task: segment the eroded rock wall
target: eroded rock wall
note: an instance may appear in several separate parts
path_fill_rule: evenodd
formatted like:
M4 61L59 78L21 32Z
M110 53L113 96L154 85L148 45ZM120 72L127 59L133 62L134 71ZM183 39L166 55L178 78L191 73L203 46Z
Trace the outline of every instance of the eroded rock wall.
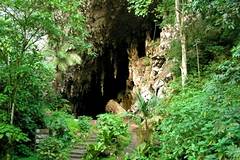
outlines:
M138 53L145 54L145 42L146 36L145 34L151 24L145 19L137 17L127 11L127 0L91 0L87 2L84 12L86 13L88 28L90 33L89 40L93 45L93 50L96 54L95 59L83 54L83 64L72 67L68 70L67 74L64 75L64 80L61 92L73 105L73 112L77 115L96 115L105 111L105 106L110 99L118 99L119 95L125 96L128 87L127 80L129 76L129 62L127 50L133 42L138 44ZM125 105L130 102L124 101Z
M163 28L160 34L160 38L156 40L151 40L151 39L148 33L145 44L146 50L146 56L139 58L138 55L137 50L135 45L133 45L128 49L130 62L129 63L129 73L130 71L129 81L133 81L134 85L132 92L131 91L134 100L138 91L143 96L146 101L155 95L161 98L165 97L168 83L173 79L173 74L171 71L172 66L174 65L174 61L168 58L167 51L170 47L171 43L176 37L176 31L174 27L168 26Z

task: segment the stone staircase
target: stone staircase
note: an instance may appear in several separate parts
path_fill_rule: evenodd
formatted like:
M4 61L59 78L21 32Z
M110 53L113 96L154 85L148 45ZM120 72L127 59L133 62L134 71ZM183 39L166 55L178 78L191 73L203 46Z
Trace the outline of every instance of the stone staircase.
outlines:
M130 154L135 150L139 143L139 138L137 134L138 130L138 126L133 123L130 123L129 129L131 136L131 141L130 143L126 148L124 152L127 154Z
M96 138L96 133L92 133L83 144L79 144L74 146L74 147L70 153L70 160L78 160L83 159L83 158L87 151L87 146L96 142L97 140L96 141L97 136Z
M48 138L49 134L49 129L36 129L35 143L37 144L44 140L44 139Z
M79 160L83 159L84 155L86 154L88 145L92 144L96 142L97 142L97 134L96 132L92 132L89 137L87 137L85 141L81 144L78 144L74 146L70 153L70 160ZM130 132L132 136L131 139L131 141L128 147L127 146L124 152L127 154L131 154L136 147L138 145L139 141L137 134L138 126L134 124L130 124L129 129ZM36 144L37 144L41 141L45 139L49 136L49 130L47 129L37 129L36 132ZM93 121L93 125L96 125L96 123L97 122Z

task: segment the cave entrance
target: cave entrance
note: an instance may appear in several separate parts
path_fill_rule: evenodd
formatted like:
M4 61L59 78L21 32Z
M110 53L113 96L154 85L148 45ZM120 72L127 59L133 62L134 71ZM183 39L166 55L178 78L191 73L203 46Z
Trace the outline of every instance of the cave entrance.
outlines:
M114 1L108 0L104 5L92 11L93 17L91 22L95 38L93 42L99 56L93 61L85 62L79 68L74 70L73 81L72 83L67 82L66 84L72 84L66 89L65 93L66 97L73 103L73 111L76 116L85 115L95 117L97 115L105 112L105 104L111 99L117 99L119 94L124 96L127 86L127 80L129 76L129 61L127 49L130 48L132 43L137 44L138 56L143 58L146 54L145 49L146 32L150 32L151 36L154 34L158 34L155 24L151 18L142 18L135 16L127 11L127 3L123 5L123 1L119 0ZM99 18L100 12L102 16Z
M107 102L111 99L117 99L119 94L124 95L126 90L126 83L129 75L129 71L128 67L129 63L127 50L129 46L128 42L123 41L118 43L118 45L113 45L110 43L106 44L103 48L103 54L96 59L95 65L95 70L91 74L91 79L89 87L85 92L81 92L73 101L75 111L72 111L77 115L75 116L79 116L86 115L95 118L98 114L105 113L105 107Z
M127 51L128 45L127 43L123 41L116 46L109 45L105 48L104 49L103 61L102 62L103 69L102 71L104 76L103 83L103 89L102 87L103 94L103 98L104 106L101 107L105 109L105 104L111 99L116 99L119 93L124 93L126 89L126 82L128 78L129 73L128 66L129 62L128 59L128 55Z
M126 92L127 86L127 81L129 77L129 61L127 49L130 48L131 44L125 41L120 41L117 45L107 44L103 47L103 54L96 59L96 67L95 71L92 71L91 75L91 79L89 88L86 92L82 92L74 101L76 111L73 112L77 115L75 116L80 116L84 115L91 116L95 118L98 114L105 113L105 107L108 101L112 99L117 100L119 96L123 96ZM145 56L145 37L141 37L143 38L137 40L137 45L141 47L137 47L140 58L141 57Z

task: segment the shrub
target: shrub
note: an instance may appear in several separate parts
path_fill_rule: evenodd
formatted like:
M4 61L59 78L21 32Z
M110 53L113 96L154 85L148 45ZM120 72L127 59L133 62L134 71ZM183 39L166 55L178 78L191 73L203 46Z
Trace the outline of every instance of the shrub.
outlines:
M80 116L78 119L78 123L80 131L83 133L88 133L92 127L92 124L91 126L90 121L93 119L90 117L84 116Z
M225 62L217 68L217 75L214 76L213 80L209 80L201 89L195 87L196 85L191 85L173 97L167 110L167 116L158 127L158 130L154 133L157 135L157 139L161 145L153 147L158 148L157 154L159 159L231 159L236 160L240 158L240 147L239 143L240 139L239 128L240 130L239 120L240 106L239 93L240 87L238 84L238 66L232 62Z
M72 118L73 118L72 116L65 113L63 112L58 111L50 113L50 115L45 117L45 123L47 127L48 128L49 128L52 134L58 137L65 138L63 137L69 136L68 133L69 127L68 129L67 119Z
M128 125L124 123L122 118L116 115L108 114L103 114L98 116L97 123L97 132L98 130L97 137L97 143L90 145L89 146L87 156L86 154L86 159L94 159L102 157L116 156L120 154L123 150L129 143L130 137L129 139Z
M7 154L13 154L9 152L13 151L12 150L13 146L16 142L24 142L29 141L29 139L26 134L23 133L22 130L15 126L9 124L1 123L0 124L0 149L1 147L0 153L0 157L4 157Z
M47 116L45 118L46 127L50 129L50 134L55 137L60 139L67 145L71 145L75 143L81 142L85 139L83 138L88 136L90 132L89 132L92 127L90 123L91 118L86 116L83 116L81 117L77 120L71 115L61 111L56 111L51 113Z
M236 160L240 159L240 131L240 110L239 103L240 105L239 92L240 88L239 83L239 64L234 60L229 60L217 66L216 63L206 71L210 73L209 76L197 81L195 80L189 79L190 83L183 89L179 89L175 82L172 86L177 92L172 93L171 97L161 102L161 105L158 105L159 114L164 117L163 121L157 125L157 127L154 131L151 141L148 145L141 145L133 154L125 159L139 159L143 160L150 159L159 159L163 160L172 159L204 159L208 160L217 159L222 160L227 159Z
M152 157L148 155L147 154L149 147L147 143L143 143L139 145L134 151L131 155L126 155L124 158L124 160L152 160L153 157Z
M40 142L37 147L38 147L37 150L39 160L68 160L68 153L66 148L65 147L64 143L60 140L54 137L50 137Z
M240 56L240 43L239 41L237 45L233 47L231 51L234 58L238 58L239 60Z

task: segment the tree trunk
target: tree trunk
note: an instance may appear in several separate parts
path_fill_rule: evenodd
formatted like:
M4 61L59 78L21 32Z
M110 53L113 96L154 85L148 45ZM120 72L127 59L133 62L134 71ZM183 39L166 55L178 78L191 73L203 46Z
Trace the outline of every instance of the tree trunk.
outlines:
M182 85L184 87L186 83L187 79L187 57L186 40L186 36L184 30L184 15L182 9L180 0L175 0L175 8L176 20L176 24L177 30L179 33L179 38L181 45L181 50L182 58L181 69Z
M199 53L198 44L196 42L196 50L197 58L197 62L198 76L199 80L201 75L200 70L200 66L199 57Z
M175 7L176 21L176 28L178 31L179 32L181 22L180 24L180 0L175 0Z
M182 61L181 70L182 82L182 86L184 87L186 83L187 79L187 57L186 42L186 36L184 32L182 31L181 31L182 33L180 35L181 46L182 52ZM182 30L182 26L181 29L179 30Z
M13 125L14 117L15 107L15 103L13 102L11 106L11 111L10 124Z

